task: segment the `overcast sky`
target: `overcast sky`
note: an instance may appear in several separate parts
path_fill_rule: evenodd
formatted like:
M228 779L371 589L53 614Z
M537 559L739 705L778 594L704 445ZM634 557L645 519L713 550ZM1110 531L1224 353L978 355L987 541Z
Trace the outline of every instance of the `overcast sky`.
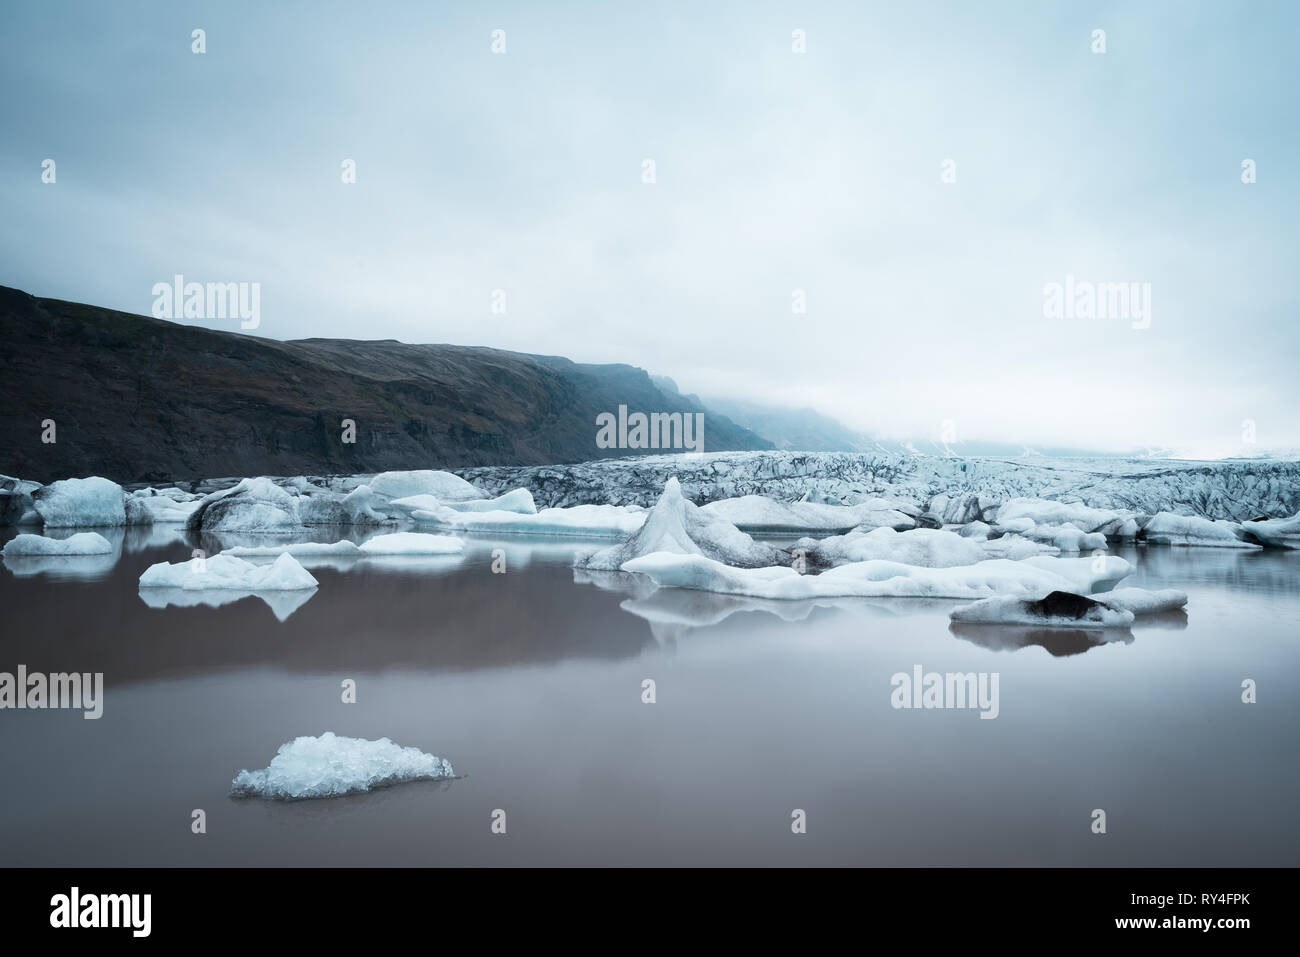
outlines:
M1241 453L1242 421L1254 420L1260 447L1300 447L1300 67L1300 5L1289 3L459 3L43 3L0 7L0 283L41 295L149 314L154 283L171 279L261 283L261 336L378 338L485 345L596 362L628 362L674 378L684 391L816 407L854 427L894 436L936 437L950 419L958 437L1114 449L1161 447ZM1151 322L1044 317L1044 285L1076 281L1150 283ZM56 160L57 183L41 183L43 159ZM341 183L343 160L356 160L357 183ZM193 29L206 30L206 54L191 52ZM1243 159L1256 161L1257 183L1242 184ZM492 290L506 291L506 314L491 312ZM792 313L793 290L806 291L807 313ZM493 29L505 30L506 53L491 52ZM792 52L793 30L806 31L806 54ZM1105 29L1106 53L1092 53L1094 29ZM643 160L654 160L656 183L643 183ZM944 160L955 161L956 183L942 182Z

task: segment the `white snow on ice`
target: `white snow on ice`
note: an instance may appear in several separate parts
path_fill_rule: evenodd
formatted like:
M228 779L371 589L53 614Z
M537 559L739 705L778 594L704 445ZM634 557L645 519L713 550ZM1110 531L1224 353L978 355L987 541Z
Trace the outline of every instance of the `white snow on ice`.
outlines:
M688 555L703 555L732 566L757 567L775 564L782 557L776 548L759 543L725 519L684 499L677 479L670 477L656 505L645 516L640 528L625 542L600 551L577 562L579 566L597 570L616 570L631 559L658 552Z
M139 588L179 588L185 590L233 589L252 591L311 589L319 586L317 581L291 554L281 554L272 564L257 564L223 553L207 558L197 558L172 564L165 562L152 565L140 576Z
M332 731L318 737L302 736L280 746L267 768L255 771L241 770L232 781L232 796L287 800L334 797L363 792L404 782L450 778L455 774L448 760L422 752L415 748L399 746L386 737L374 740L336 736Z

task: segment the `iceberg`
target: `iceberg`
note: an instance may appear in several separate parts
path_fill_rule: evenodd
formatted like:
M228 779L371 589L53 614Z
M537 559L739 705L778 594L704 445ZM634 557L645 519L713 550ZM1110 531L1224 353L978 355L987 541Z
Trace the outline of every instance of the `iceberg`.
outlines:
M1031 540L1017 533L1008 533L995 538L979 542L987 557L1017 560L1042 555L1057 555L1061 550L1054 545Z
M177 489L157 490L148 488L133 492L126 500L127 506L133 510L140 510L143 514L144 521L132 521L128 520L127 524L185 524L199 505L199 496L191 496Z
M266 533L292 533L302 531L303 527L298 506L298 497L279 487L269 477L244 478L232 488L211 493L202 499L187 521L187 529L194 531L215 532L232 531Z
M420 494L392 500L390 505L417 520L433 517L440 508L448 508L455 511L474 512L502 511L523 514L535 514L537 510L531 493L524 489L516 489L495 498L468 500L459 502L442 500L431 494Z
M361 555L361 549L353 542L345 540L331 543L308 542L298 543L287 543L253 546L232 546L224 548L220 554L242 558L277 557L282 554L288 554L298 558L337 557L355 557Z
M374 556L403 555L434 555L457 554L463 551L464 544L461 539L451 536L412 532L398 532L374 537L361 544L358 549L361 554Z
M1069 525L1086 532L1092 532L1117 519L1122 520L1128 516L1117 515L1114 511L1092 508L1083 504L1033 498L1013 498L998 509L997 522L1004 525L1010 520L1029 519L1034 525L1061 526Z
M357 525L369 525L388 524L396 521L387 511L383 510L382 498L370 485L362 484L352 490L343 497L341 504L344 517L344 524Z
M56 539L34 534L20 534L6 544L1 552L6 558L21 556L81 556L110 554L114 551L112 544L101 535L91 532L76 533L65 539Z
M413 470L409 471L392 471L380 473L371 478L368 484L372 492L390 499L396 499L425 494L434 496L444 503L486 498L486 494L465 480L449 472L430 470Z
M639 529L625 542L597 552L579 561L577 565L588 569L614 571L631 559L654 553L668 553L705 556L732 566L757 567L773 565L783 556L775 547L759 543L729 522L685 499L676 478L670 478L655 506L645 516Z
M602 539L619 539L627 537L639 529L645 518L646 510L638 506L582 505L569 507L540 509L535 515L507 511L463 512L443 505L430 512L419 510L412 517L419 523L430 524L459 532L524 534Z
M1126 610L1138 617L1182 610L1186 606L1188 599L1187 593L1176 589L1165 589L1153 591L1135 587L1127 587L1088 596L1115 608Z
M955 608L949 614L954 622L1006 624L1072 628L1127 628L1138 617L1183 609L1187 601L1187 593L1172 589L1151 591L1139 588L1126 588L1090 595L1083 595L1065 591L1053 591L1040 599L1028 599L1011 596L995 596Z
M705 513L717 517L742 530L774 532L843 532L860 527L865 529L886 527L898 530L913 529L917 523L913 517L901 511L898 504L877 498L855 505L835 505L804 501L785 504L760 495L748 495L715 501L701 507Z
M1024 538L1053 546L1061 551L1076 552L1084 550L1105 549L1107 545L1106 536L1099 532L1086 532L1070 524L1057 525L1043 524L1036 524L1020 533Z
M1134 622L1133 612L1111 606L1095 599L1069 592L1053 591L1040 599L1026 599L1013 596L996 596L953 608L949 615L953 621L969 623L1029 625L1076 628L1126 628Z
M1242 540L1237 533L1240 526L1233 522L1217 522L1197 516L1178 515L1170 512L1161 512L1153 517L1142 531L1147 542L1156 544L1223 547L1250 549L1259 549L1260 545Z
M995 595L1040 596L1052 591L1077 591L1081 583L1088 592L1114 583L1131 573L1134 566L1122 559L1111 555L1099 560L1087 559L1032 558L1021 561L990 559L975 564L943 568L925 568L888 561L876 560L841 565L820 574L804 574L785 566L745 569L731 567L701 555L682 555L662 552L629 560L621 570L647 575L660 587L688 588L751 597L783 600L840 597L983 598Z
M856 562L884 560L920 567L947 567L974 564L989 557L980 543L950 531L922 528L899 532L889 527L879 527L867 531L857 529L847 534L818 540L810 538L800 539L793 548L806 552L809 562L815 567L830 567Z
M1247 538L1266 546L1296 549L1300 549L1300 513L1290 518L1251 521L1242 524L1239 529Z
M118 484L101 477L60 480L31 492L34 508L47 528L72 527L119 527L127 524L125 494Z
M140 576L139 588L179 588L184 590L237 589L251 592L281 590L312 589L318 587L318 581L289 554L281 554L272 564L256 564L224 553L204 559L198 558L172 564L165 562L152 565Z
M40 524L41 519L34 507L32 493L42 487L40 483L28 480L23 480L9 476L0 475L0 526L6 526L30 524Z
M318 737L302 736L280 746L267 768L255 771L241 770L232 781L231 792L232 797L258 797L275 800L291 800L336 797L412 781L447 779L454 777L453 768L447 760L422 752L415 748L399 746L386 737L374 740L336 736L332 731Z

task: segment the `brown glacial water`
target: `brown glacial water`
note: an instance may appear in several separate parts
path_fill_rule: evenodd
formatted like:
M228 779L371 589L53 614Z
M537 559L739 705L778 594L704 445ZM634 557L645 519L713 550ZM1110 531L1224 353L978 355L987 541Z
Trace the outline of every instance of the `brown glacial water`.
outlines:
M190 546L165 533L117 533L114 558L8 564L0 573L0 672L104 672L103 717L84 721L81 711L0 710L0 857L6 865L1288 865L1300 865L1300 553L1147 547L1118 551L1139 569L1125 584L1186 589L1189 609L1117 634L950 624L950 601L761 602L630 585L621 575L574 581L572 543L472 540L465 559L368 560L309 567L321 584L306 600L248 596L220 607L149 607L136 585L149 563L187 559ZM324 733L393 740L450 759L461 778L443 783L416 782L343 798L283 803L227 796L236 771L265 767L284 741ZM999 673L999 716L985 721L976 710L901 710L891 707L891 675L924 671ZM491 549L505 548L507 572L493 574ZM191 833L192 810L206 811L207 834ZM357 703L341 703L341 682L357 681ZM1258 703L1242 703L1242 680L1257 682ZM1092 833L1093 809L1106 810L1107 833ZM807 833L791 833L793 810L806 812ZM643 680L654 679L657 702L642 703ZM506 834L491 831L494 810L506 811Z

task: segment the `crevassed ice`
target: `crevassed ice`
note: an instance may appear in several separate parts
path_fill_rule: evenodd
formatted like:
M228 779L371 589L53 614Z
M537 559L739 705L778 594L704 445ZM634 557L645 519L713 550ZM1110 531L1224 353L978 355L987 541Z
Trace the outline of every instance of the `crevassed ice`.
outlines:
M317 737L303 736L281 745L267 768L255 771L241 770L232 781L232 795L239 797L255 796L275 800L286 800L333 797L363 792L408 781L453 778L454 772L449 760L422 752L414 747L403 747L386 738L374 740L337 736L331 731Z

